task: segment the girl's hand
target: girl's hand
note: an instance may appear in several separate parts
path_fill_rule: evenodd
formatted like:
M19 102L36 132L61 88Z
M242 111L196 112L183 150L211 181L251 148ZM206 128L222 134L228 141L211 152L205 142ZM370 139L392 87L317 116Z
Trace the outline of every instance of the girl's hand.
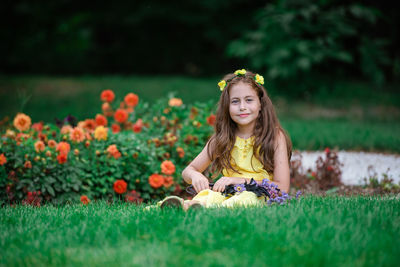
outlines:
M219 192L223 192L224 191L226 186L228 185L235 184L240 184L242 181L239 179L231 177L222 177L214 184L213 189L213 191Z
M196 178L192 178L192 184L197 193L205 189L209 189L209 180L204 177L194 177Z

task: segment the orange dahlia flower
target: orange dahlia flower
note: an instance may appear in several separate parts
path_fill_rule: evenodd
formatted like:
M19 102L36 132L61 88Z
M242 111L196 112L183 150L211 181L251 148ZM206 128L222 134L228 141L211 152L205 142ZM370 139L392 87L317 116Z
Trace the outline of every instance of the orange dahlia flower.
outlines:
M180 147L177 147L176 151L177 151L179 157L182 158L184 157L185 153L184 149Z
M127 106L130 107L134 107L138 104L139 98L136 94L132 93L129 93L125 96L124 100Z
M65 125L61 128L60 133L63 134L70 134L70 132L71 132L73 128L69 125Z
M34 145L36 152L39 152L44 151L45 147L45 145L43 141L37 141Z
M90 199L85 195L82 195L80 198L81 203L85 205L88 205L90 203Z
M106 117L100 114L97 114L95 118L95 119L97 126L107 126L107 124L108 122Z
M16 117L14 119L13 123L14 127L20 131L25 131L29 129L31 125L31 118L28 116L22 113L18 113Z
M172 175L175 171L176 170L175 166L171 161L167 160L165 160L161 165L161 169L162 173L166 174L167 175Z
M97 122L93 119L86 119L84 122L83 127L81 127L91 132L93 132L97 126L96 123ZM79 128L79 125L78 126Z
M54 140L52 139L48 141L48 146L51 148L55 148L57 146L57 142Z
M127 184L124 180L120 179L121 180L116 180L113 185L113 187L114 191L118 194L122 194L126 192L127 190Z
M96 140L107 140L108 134L108 128L106 128L103 126L99 126L95 129L94 136Z
M117 148L116 145L111 145L107 148L107 152L108 152L110 156L115 157L113 158L117 159L121 157L121 154Z
M115 96L114 92L112 90L108 89L104 90L103 90L100 97L101 97L101 100L107 102L112 102L114 100Z
M27 160L29 161L27 161L24 163L24 167L28 169L32 168L32 164L31 161Z
M1 155L0 153L0 166L4 165L7 161L7 159L4 154L3 152Z
M174 181L173 182L173 177L169 176L165 176L167 177L164 177L164 184L163 184L165 188L170 188L168 187L172 186Z
M70 133L70 138L71 140L79 143L84 141L85 139L85 134L82 128L76 127L75 128L74 127Z
M112 108L108 102L104 102L102 105L102 110L104 115L108 117L110 117L113 115L113 111Z
M183 103L181 99L179 98L171 98L169 101L169 106L181 106Z
M122 123L124 123L128 118L128 112L127 114L126 110L122 109L118 109L114 114L114 118L117 122Z
M149 182L150 186L154 188L158 188L162 186L163 186L164 182L164 177L162 175L156 174L152 174L149 178Z
M62 141L57 144L56 151L57 151L61 154L63 154L67 155L69 153L70 149L70 144L66 142Z

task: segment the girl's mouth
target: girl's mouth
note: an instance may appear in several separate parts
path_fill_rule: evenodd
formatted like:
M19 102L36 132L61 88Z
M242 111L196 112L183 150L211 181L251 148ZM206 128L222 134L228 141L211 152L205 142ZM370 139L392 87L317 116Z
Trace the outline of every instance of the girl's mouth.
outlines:
M239 116L242 118L249 116L249 114L240 114Z

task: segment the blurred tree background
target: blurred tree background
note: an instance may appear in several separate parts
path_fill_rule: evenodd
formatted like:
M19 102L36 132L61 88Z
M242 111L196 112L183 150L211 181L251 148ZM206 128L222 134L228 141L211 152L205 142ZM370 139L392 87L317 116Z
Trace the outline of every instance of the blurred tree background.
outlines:
M232 66L247 66L267 75L269 80L289 84L300 80L312 87L318 77L340 78L347 77L366 78L378 85L398 80L400 73L399 17L396 13L396 8L379 1L302 0L260 1L232 0L212 1L178 0L166 1L156 0L119 2L103 2L95 3L70 0L52 1L15 1L7 0L2 2L1 16L2 40L0 44L1 58L0 73L63 74L180 74L198 76L221 74L232 70Z

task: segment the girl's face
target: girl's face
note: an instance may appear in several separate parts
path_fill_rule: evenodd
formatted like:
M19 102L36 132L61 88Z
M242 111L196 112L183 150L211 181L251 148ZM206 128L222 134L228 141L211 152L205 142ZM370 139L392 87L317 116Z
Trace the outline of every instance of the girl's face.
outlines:
M240 127L254 127L255 123L260 111L261 107L260 101L258 96L255 90L249 85L243 82L239 82L230 88L230 103L229 110L230 116L235 123Z

